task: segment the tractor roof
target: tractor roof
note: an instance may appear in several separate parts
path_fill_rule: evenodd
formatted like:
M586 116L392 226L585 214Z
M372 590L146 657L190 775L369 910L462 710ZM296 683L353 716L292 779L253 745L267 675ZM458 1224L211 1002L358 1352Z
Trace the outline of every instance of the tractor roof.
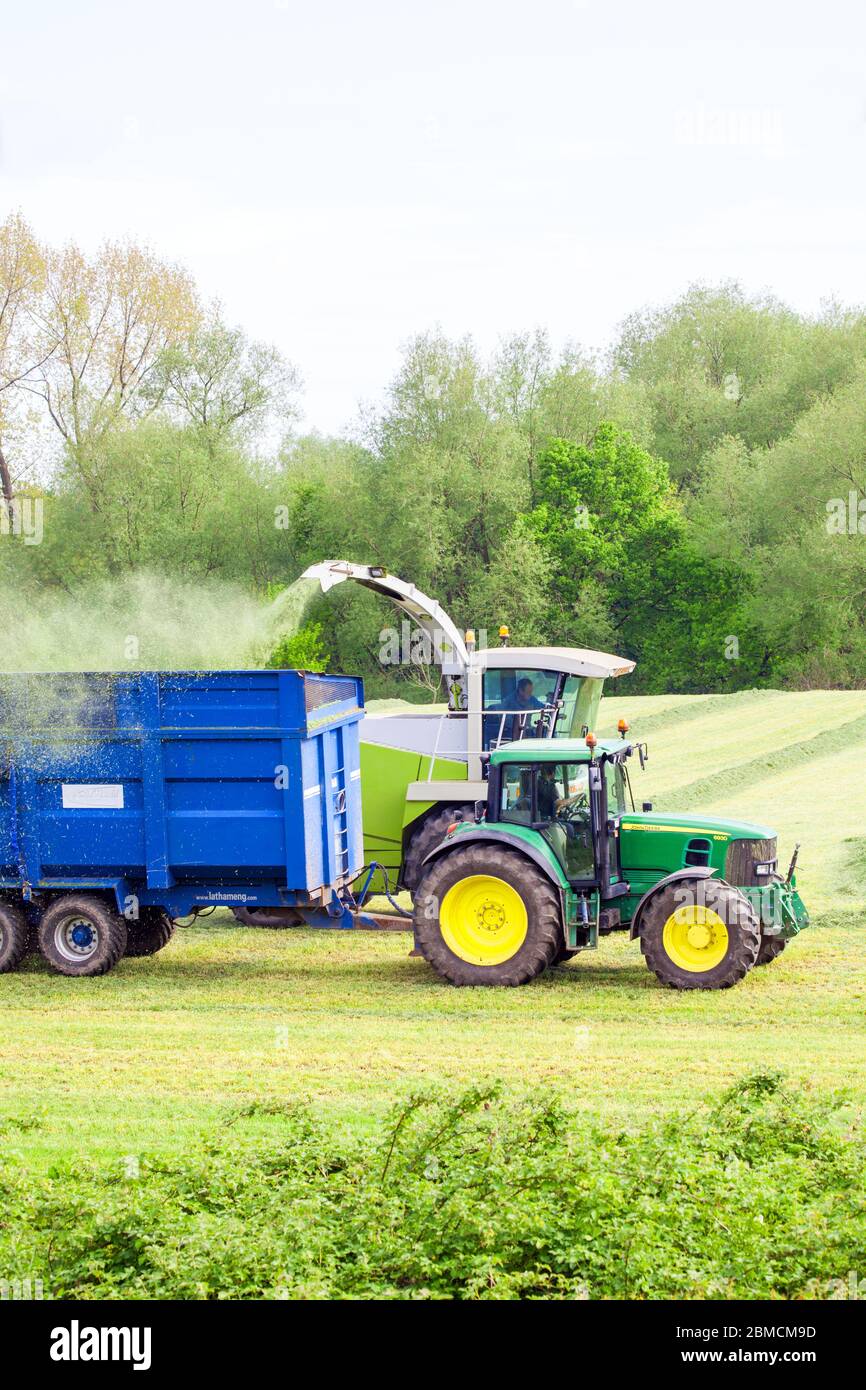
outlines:
M503 763L560 762L591 761L591 751L585 739L572 739L554 738L540 739L527 738L500 746L491 753L491 763L497 765ZM616 754L624 751L631 746L627 741L618 738L598 739L595 749L596 753Z

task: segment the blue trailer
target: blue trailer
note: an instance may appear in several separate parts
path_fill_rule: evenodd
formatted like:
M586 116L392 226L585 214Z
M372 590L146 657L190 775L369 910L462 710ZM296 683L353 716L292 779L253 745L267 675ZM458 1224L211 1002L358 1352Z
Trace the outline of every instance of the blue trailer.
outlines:
M278 670L254 671L64 675L11 675L0 677L0 970L15 968L37 933L39 950L54 968L67 975L103 974L125 954L150 955L170 938L174 920L215 906L290 910L313 925L358 925L351 885L363 869L359 726L363 711L363 686L357 678Z

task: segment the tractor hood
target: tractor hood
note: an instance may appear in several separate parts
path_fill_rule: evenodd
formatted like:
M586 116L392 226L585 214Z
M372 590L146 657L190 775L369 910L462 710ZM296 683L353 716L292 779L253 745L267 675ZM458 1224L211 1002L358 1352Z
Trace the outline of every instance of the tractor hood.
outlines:
M645 812L623 814L621 821L621 831L632 831L645 833L707 836L711 838L728 840L739 839L772 839L777 835L775 830L759 824L703 816L699 813L694 815L684 814Z
M639 886L650 882L643 875L651 877L686 869L690 866L703 867L736 885L770 883L770 875L777 867L776 831L761 825L694 814L660 814L648 813L624 813L619 822L620 861L624 875Z

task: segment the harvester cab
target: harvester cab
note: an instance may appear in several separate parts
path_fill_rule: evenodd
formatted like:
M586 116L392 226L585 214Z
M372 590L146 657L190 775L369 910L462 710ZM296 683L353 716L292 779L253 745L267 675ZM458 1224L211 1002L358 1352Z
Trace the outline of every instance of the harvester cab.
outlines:
M302 577L318 581L324 593L349 580L389 598L424 637L421 652L397 634L394 660L424 659L438 666L448 706L444 709L426 706L364 717L361 728L365 839L368 860L383 864L392 883L412 891L420 878L422 863L454 818L471 819L475 802L486 797L489 754L514 741L576 739L595 725L605 679L631 673L635 662L618 656L586 649L553 646L511 647L507 629L499 629L499 646L477 646L474 631L463 632L437 601L380 567L330 560L307 569Z

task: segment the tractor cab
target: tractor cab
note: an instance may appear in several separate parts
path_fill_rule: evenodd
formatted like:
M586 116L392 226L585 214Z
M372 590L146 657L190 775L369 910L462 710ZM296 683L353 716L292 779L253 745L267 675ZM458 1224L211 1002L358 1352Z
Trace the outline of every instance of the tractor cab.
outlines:
M629 890L622 880L619 850L619 820L627 811L628 784L625 765L634 748L622 740L597 740L589 733L584 739L544 738L505 745L491 752L485 820L487 826L500 826L505 830L538 834L556 859L571 887L581 893L600 891L605 899L621 896Z

